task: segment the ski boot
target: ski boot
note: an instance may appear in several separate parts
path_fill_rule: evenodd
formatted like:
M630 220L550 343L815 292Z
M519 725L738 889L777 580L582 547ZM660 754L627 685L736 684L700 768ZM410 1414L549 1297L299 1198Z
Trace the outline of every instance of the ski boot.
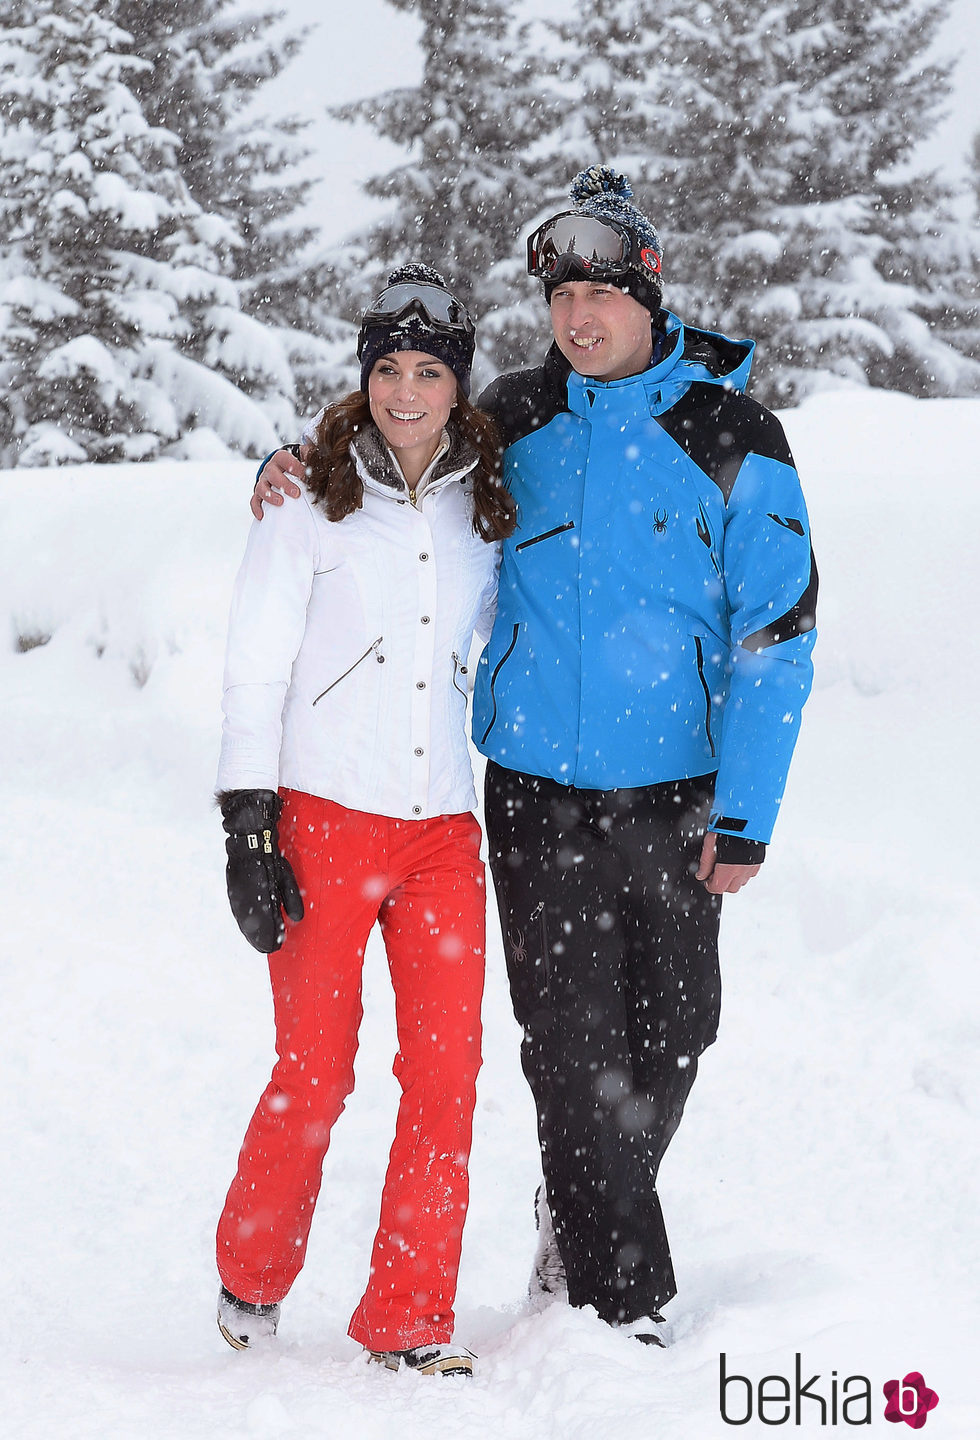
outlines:
M237 1350L249 1349L254 1343L271 1339L275 1335L280 1315L281 1306L277 1303L264 1305L241 1301L223 1286L218 1296L217 1320L219 1331L228 1344Z
M427 1375L435 1374L472 1376L474 1355L468 1350L454 1344L419 1346L399 1351L386 1351L368 1350L370 1361L382 1364L389 1370L397 1371L402 1365L420 1374Z

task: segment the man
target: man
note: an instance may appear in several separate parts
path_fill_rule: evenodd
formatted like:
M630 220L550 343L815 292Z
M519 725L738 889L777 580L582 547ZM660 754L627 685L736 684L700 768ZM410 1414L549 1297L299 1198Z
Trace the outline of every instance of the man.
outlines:
M650 1343L663 1344L661 1308L677 1293L656 1184L661 1159L681 1117L702 1053L716 1036L720 998L717 939L721 897L747 884L764 860L810 683L816 585L805 506L788 446L776 417L742 394L754 345L687 328L662 306L661 245L652 223L632 205L627 178L598 165L580 174L571 188L572 207L539 226L528 242L528 270L543 281L556 341L542 366L494 381L478 403L497 417L506 440L505 480L518 505L518 529L504 544L496 622L478 670L474 701L474 743L487 756L486 823L515 1013L524 1031L522 1061L536 1104L546 1194L536 1275L543 1288L567 1288L567 1299Z

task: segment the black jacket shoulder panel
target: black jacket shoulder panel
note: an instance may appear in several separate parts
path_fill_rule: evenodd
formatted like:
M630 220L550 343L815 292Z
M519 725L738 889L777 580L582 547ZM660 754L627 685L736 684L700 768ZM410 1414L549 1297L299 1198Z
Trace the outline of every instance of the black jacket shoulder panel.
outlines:
M567 410L567 377L571 367L554 345L542 366L506 374L493 381L481 394L476 402L478 408L492 414L501 430L504 444L508 446L545 425L557 414Z
M741 465L747 454L752 453L792 466L794 462L780 422L769 410L739 391L728 390L711 383L695 382L670 409L656 417L661 426L722 491L727 504Z

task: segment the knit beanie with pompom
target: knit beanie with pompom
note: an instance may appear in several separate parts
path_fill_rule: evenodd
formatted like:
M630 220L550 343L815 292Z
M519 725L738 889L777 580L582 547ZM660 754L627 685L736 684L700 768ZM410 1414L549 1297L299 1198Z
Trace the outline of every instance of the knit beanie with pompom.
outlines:
M637 236L641 249L654 251L659 260L663 253L662 243L652 222L631 203L633 192L629 179L609 166L596 164L580 172L571 183L569 194L573 209L571 213L619 222L630 227ZM625 272L622 277L603 281L627 292L656 316L662 305L663 287L660 273L645 267ZM554 282L545 281L545 294L550 303Z
M467 334L462 330L449 332L434 328L424 315L413 309L399 319L378 318L364 319L360 329L357 352L361 365L360 388L366 395L371 371L381 356L405 350L417 350L430 355L446 364L453 372L464 395L469 395L471 366L474 354L475 342L471 325ZM457 306L461 315L466 316L465 307L456 299L443 276L432 268L419 262L413 262L396 268L389 274L386 289L403 284L436 287L444 291Z

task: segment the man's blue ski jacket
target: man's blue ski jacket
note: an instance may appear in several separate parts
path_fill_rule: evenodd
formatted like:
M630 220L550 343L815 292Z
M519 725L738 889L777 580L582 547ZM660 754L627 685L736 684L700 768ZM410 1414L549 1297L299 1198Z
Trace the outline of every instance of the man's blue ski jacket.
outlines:
M684 327L670 312L662 312L666 354L639 376L603 383L573 373L555 347L542 367L500 377L479 400L500 422L507 445L504 478L518 505L518 529L504 544L496 622L478 668L474 704L474 736L478 749L504 767L585 788L614 789L717 773L711 830L764 843L770 838L811 681L817 580L804 501L792 457L778 419L742 393L755 345Z

